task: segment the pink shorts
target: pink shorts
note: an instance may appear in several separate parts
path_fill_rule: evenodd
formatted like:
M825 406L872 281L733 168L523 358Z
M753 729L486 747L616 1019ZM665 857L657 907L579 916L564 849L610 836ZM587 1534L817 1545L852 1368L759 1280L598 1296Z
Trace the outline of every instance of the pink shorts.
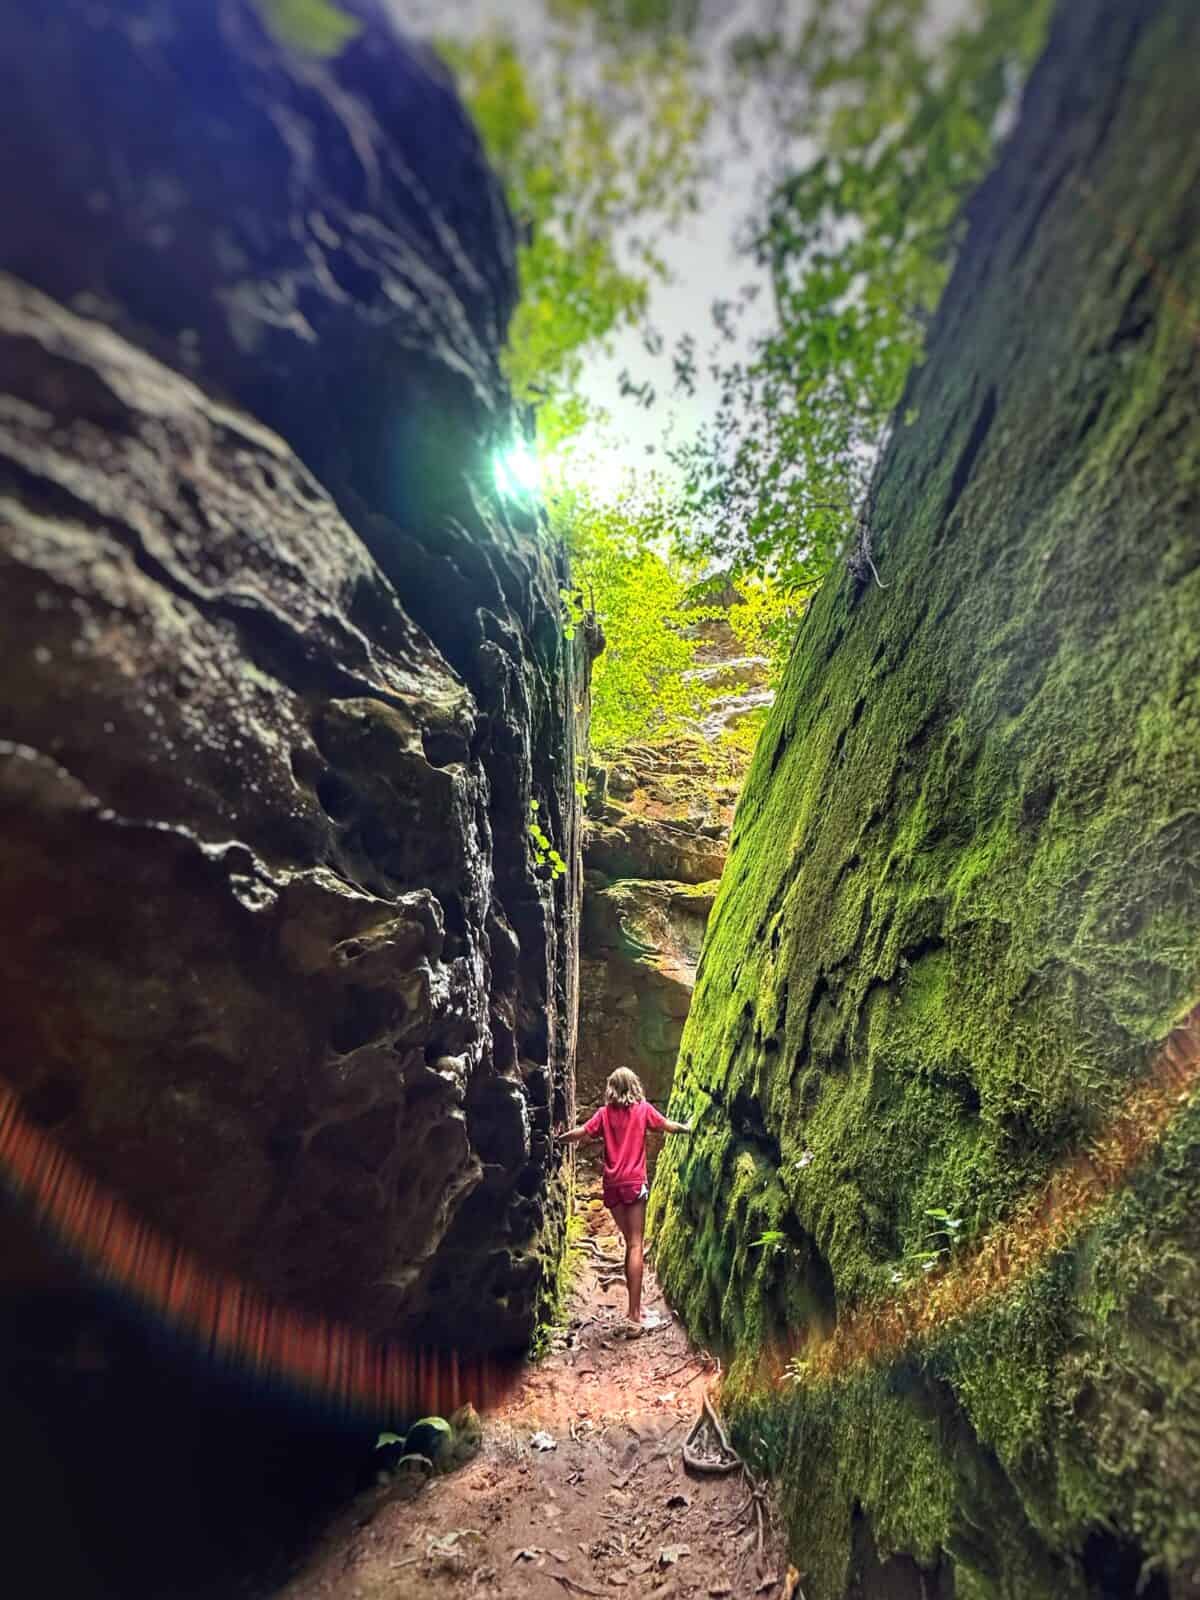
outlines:
M627 1206L648 1198L648 1185L645 1179L631 1181L610 1183L606 1179L603 1184L603 1198L605 1206L610 1209L615 1205Z

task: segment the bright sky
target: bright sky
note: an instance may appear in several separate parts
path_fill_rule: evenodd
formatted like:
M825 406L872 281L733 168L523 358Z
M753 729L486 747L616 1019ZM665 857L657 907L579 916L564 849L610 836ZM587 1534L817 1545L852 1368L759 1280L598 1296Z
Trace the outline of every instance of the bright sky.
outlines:
M766 277L735 247L749 217L762 215L770 168L779 171L778 121L769 120L764 107L743 102L736 108L743 125L735 136L726 93L719 98L702 153L712 165L699 213L655 245L671 273L671 282L653 285L648 322L662 337L662 355L649 356L638 332L630 329L616 339L611 354L595 353L585 370L588 397L611 414L611 425L600 438L580 440L578 455L586 457L586 479L593 494L615 496L628 472L659 468L670 477L666 451L672 443L686 442L718 409L718 387L707 368L719 342L711 311L713 300L736 300L744 287L756 283L760 290L754 305L737 319L735 339L718 347L722 362L747 354L754 336L765 328L772 309ZM503 25L534 53L547 16L541 0L391 0L404 27L422 36L475 33L489 26ZM727 44L734 35L752 24L763 30L783 21L787 32L799 27L811 0L704 0L697 41L717 87ZM696 390L690 398L675 391L671 354L685 334L696 340L697 371ZM620 374L624 370L654 386L658 400L649 410L621 393ZM971 0L934 0L926 22L937 29L963 14ZM812 152L795 146L786 152L790 160L806 159Z
M733 299L743 286L759 281L763 290L752 313L742 319L738 344L724 347L723 356L745 350L752 331L762 326L770 305L764 279L733 247L767 169L765 136L736 140L725 116L713 116L703 154L712 161L714 176L707 184L699 213L657 244L673 281L653 286L648 321L663 338L662 354L656 358L646 352L639 333L631 329L617 338L611 355L594 354L587 369L588 397L611 414L612 424L602 439L581 441L580 454L587 453L587 480L594 494L616 493L628 470L668 469L665 451L670 442L689 438L717 409L716 385L707 377L707 357L718 341L710 310L715 298ZM543 14L540 4L506 0L393 0L405 26L424 36L474 31L500 23L535 46ZM744 17L759 12L759 0L705 0L709 20L699 33L709 63L717 63L726 39ZM695 395L688 397L674 393L671 353L686 333L696 340L699 369ZM648 410L620 393L621 371L652 383L659 398ZM790 13L799 15L806 0L791 0Z

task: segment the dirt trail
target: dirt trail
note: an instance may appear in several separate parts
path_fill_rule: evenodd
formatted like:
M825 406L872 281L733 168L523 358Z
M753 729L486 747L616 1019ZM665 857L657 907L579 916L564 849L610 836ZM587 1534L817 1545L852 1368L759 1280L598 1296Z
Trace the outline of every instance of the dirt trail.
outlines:
M304 1570L278 1600L393 1600L432 1595L557 1600L574 1595L649 1597L660 1600L691 1596L734 1599L791 1595L781 1543L768 1522L760 1555L756 1519L744 1475L692 1475L682 1466L681 1449L716 1373L715 1363L689 1345L648 1271L646 1305L665 1325L633 1342L619 1337L625 1300L623 1279L588 1251L575 1288L568 1325L550 1356L528 1370L509 1402L486 1418L482 1451L466 1467L433 1483L407 1504L380 1490L362 1498L331 1528ZM585 1211L591 1241L619 1265L620 1243L607 1212L596 1205Z

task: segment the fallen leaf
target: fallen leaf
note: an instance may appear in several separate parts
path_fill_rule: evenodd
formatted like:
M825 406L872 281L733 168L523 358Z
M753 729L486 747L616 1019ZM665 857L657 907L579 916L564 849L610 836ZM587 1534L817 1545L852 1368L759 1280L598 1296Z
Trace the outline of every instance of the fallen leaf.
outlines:
M453 1561L464 1553L459 1548L461 1541L470 1538L482 1539L483 1535L478 1529L457 1529L438 1537L430 1535L427 1541L427 1555L429 1559Z
M685 1544L666 1546L660 1550L658 1561L660 1567L669 1567L690 1554L690 1547Z
M548 1553L557 1561L563 1564L569 1563L570 1555L567 1551L551 1548Z

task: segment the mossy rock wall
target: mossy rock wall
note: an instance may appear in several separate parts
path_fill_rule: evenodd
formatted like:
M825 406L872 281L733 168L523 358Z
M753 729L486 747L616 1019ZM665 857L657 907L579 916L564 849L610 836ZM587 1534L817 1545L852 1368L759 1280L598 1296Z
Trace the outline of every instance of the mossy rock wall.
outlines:
M1054 1171L1097 1139L1150 1067L1157 1045L1200 999L1200 141L1194 80L1200 13L1190 0L1132 5L1068 0L997 168L970 204L963 250L877 476L868 519L872 570L835 572L807 616L740 803L681 1051L672 1114L697 1118L695 1139L669 1144L650 1215L661 1280L695 1336L734 1358L725 1394L745 1447L777 1472L808 1600L857 1595L1055 1596L1200 1594L1200 1115L1188 1099L1126 1182L1001 1295L831 1381L781 1380L769 1357L918 1285L931 1251L959 1260L1032 1203Z

